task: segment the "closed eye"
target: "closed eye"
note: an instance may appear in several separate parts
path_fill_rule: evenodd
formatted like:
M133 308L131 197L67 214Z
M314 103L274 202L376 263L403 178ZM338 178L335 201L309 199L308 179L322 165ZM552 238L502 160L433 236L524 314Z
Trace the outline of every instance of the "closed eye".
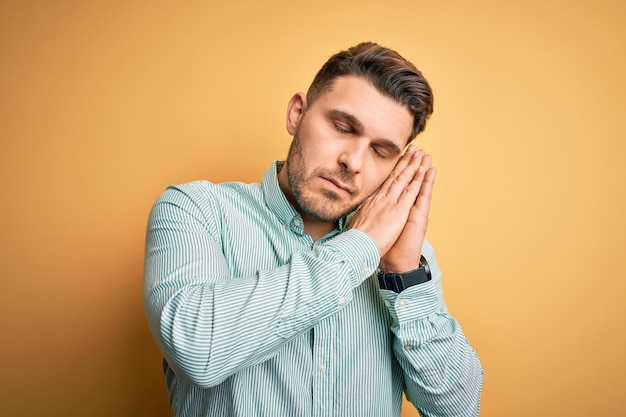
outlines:
M372 149L376 156L377 156L383 159L386 159L390 157L390 154L387 148L380 146L372 146Z
M352 131L350 128L343 125L335 121L333 121L333 125L338 132L343 133L352 133Z

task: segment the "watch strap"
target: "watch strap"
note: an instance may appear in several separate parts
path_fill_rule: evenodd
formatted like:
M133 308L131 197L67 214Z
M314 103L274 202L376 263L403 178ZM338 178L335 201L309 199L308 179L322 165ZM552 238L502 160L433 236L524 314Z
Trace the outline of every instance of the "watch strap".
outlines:
M426 260L422 254L420 261L420 268L404 273L386 273L381 271L377 274L380 288L390 290L399 293L408 288L431 280L432 278L430 269Z

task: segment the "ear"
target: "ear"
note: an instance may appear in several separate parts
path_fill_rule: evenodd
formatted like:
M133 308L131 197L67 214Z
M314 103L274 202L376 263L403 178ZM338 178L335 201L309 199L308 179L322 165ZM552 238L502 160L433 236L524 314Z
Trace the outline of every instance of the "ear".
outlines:
M295 94L290 100L288 104L286 119L286 125L288 133L293 136L296 133L298 125L302 116L303 116L306 110L306 95L300 92Z

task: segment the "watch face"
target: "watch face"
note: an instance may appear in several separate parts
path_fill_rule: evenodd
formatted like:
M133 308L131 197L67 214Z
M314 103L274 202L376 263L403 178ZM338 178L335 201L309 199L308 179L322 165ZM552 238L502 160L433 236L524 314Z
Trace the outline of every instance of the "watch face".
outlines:
M422 255L421 254L420 261L420 267L424 268L427 278L427 280L430 280L432 277L429 265L428 264L427 259Z

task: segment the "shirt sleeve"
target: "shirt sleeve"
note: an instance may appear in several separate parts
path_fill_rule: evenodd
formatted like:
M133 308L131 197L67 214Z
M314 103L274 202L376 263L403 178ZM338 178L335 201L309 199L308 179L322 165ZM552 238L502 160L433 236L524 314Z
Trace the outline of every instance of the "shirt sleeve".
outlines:
M413 286L398 294L389 290L380 290L385 303L388 307L393 320L391 329L395 336L393 344L394 353L403 370L406 395L424 417L447 416L478 416L480 399L484 376L480 360L463 333L460 324L449 314L442 295L441 276L432 247L426 240L422 252L431 267L432 281Z
M377 268L379 261L378 249L364 233L355 230L343 233L309 251L293 253L289 262L271 270L262 270L250 276L231 277L213 220L222 216L215 204L212 209L200 208L189 193L178 188L170 188L157 200L150 214L147 231L144 278L144 303L149 324L156 341L169 364L181 378L203 387L215 386L236 372L269 359L287 342L311 328L319 321L337 312L352 299L352 291Z

